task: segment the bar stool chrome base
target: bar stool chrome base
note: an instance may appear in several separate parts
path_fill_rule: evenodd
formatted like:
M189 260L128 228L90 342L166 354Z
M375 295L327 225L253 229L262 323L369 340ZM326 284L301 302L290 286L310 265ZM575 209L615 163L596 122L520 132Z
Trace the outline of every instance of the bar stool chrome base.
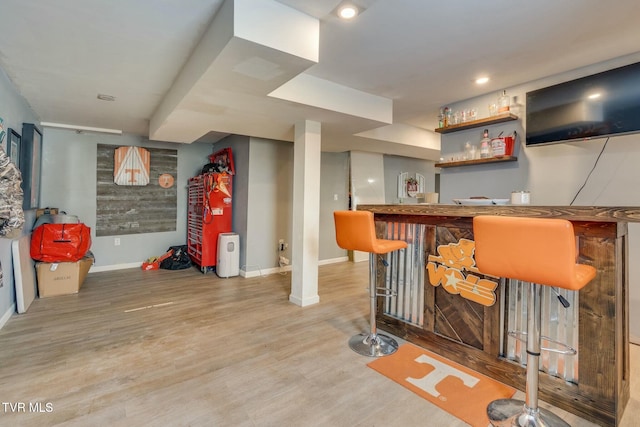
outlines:
M349 343L350 348L357 353L364 356L375 357L385 356L395 353L398 348L398 344L396 340L386 335L381 334L361 333L350 338Z
M487 408L487 414L492 426L497 427L570 427L569 424L553 413L545 409L541 408L534 410L527 408L524 401L513 399L499 399L490 403Z

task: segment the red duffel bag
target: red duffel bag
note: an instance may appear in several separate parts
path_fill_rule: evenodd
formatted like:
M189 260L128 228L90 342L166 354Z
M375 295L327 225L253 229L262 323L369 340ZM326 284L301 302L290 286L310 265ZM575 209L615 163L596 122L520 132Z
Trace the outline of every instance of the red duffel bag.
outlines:
M30 252L31 258L38 261L47 262L74 262L79 260L89 251L91 244L90 228L82 223L47 223L39 226L33 230L31 239Z

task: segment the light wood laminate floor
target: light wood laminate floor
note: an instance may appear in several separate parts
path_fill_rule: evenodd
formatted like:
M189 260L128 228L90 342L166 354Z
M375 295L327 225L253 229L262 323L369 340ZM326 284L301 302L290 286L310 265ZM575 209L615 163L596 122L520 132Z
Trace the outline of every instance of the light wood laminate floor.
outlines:
M0 331L0 426L403 426L463 426L467 425L366 366L371 359L354 353L346 346L349 336L368 329L367 263L341 263L320 267L319 304L302 308L289 303L290 275L273 274L265 277L220 279L214 274L201 274L196 268L179 271L146 271L135 269L89 274L79 294L36 300L26 314L14 315ZM621 426L635 426L640 418L639 349L632 345L631 396ZM574 426L595 425L558 409L553 410ZM12 412L10 404L25 403L25 412ZM29 403L40 402L42 412L30 412Z

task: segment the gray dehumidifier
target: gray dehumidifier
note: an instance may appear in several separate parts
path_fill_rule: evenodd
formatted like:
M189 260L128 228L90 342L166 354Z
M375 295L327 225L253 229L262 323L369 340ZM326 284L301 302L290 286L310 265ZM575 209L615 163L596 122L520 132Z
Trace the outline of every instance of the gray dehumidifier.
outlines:
M222 278L226 278L240 275L239 274L239 235L236 233L220 233L218 236L216 274Z

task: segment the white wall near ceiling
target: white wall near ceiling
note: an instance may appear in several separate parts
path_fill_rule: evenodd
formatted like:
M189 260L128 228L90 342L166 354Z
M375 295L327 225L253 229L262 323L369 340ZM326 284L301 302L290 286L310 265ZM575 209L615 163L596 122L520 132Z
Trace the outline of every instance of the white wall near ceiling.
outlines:
M350 151L350 175L351 179L350 184L351 189L352 205L354 209L361 204L373 204L385 202L385 187L384 182L385 178L384 171L384 155L377 153Z

